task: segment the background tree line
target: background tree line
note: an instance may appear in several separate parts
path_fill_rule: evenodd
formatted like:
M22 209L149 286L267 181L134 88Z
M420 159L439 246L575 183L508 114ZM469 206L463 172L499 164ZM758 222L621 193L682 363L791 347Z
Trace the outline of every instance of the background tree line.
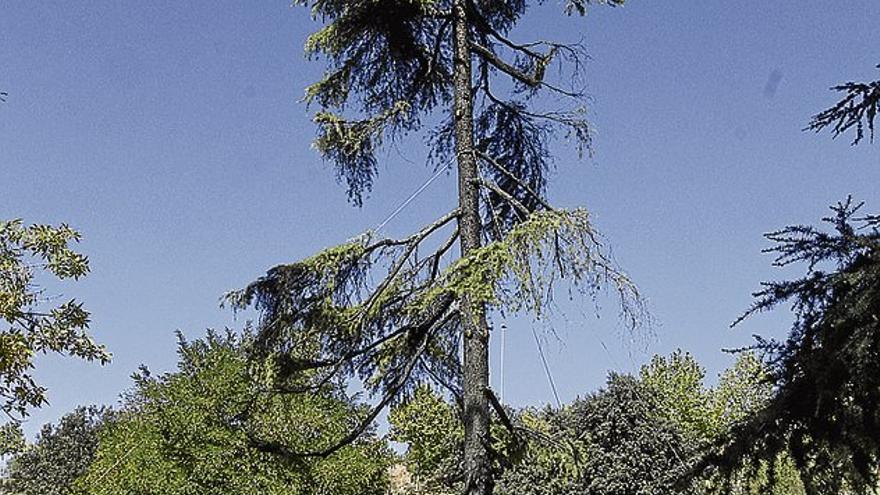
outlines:
M157 377L144 368L133 375L133 387L124 394L125 402L117 408L80 407L62 418L57 425L46 425L32 444L23 445L7 462L3 488L6 494L32 494L223 493L382 494L391 492L435 494L460 493L463 477L463 432L456 406L440 392L425 385L415 389L412 396L391 410L388 434L381 435L374 431L330 457L293 461L261 451L248 443L247 432L253 428L268 436L278 435L297 447L317 449L328 431L344 431L366 405L339 389L329 395L272 397L248 371L248 352L253 336L211 332L195 342L178 341L178 369ZM610 373L606 387L560 407L506 409L512 428L530 440L522 443L498 422L493 449L505 452L509 463L495 465L498 494L720 493L726 481L712 473L681 486L680 479L705 447L727 433L734 425L763 406L771 396L764 366L752 353L742 354L712 388L705 385L705 370L688 354L679 351L667 357L655 356L636 376ZM803 494L799 476L790 458L784 456L775 461L781 474L771 479L765 466L756 477L745 476L746 465L734 483L735 493ZM246 402L260 402L261 419L238 423Z

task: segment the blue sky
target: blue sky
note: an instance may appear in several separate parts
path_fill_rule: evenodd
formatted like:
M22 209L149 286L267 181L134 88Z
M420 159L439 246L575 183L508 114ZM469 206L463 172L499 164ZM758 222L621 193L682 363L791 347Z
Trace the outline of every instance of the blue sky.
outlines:
M408 140L384 155L375 191L362 209L349 206L329 167L309 147L315 132L301 98L305 86L320 75L323 65L303 58L303 38L315 27L306 10L283 1L108 2L5 2L0 10L0 87L11 95L0 109L0 216L42 223L69 222L86 236L80 248L91 257L93 273L84 281L61 290L86 302L94 317L94 334L114 352L114 363L105 367L52 357L39 360L38 378L49 386L51 405L33 414L28 432L82 403L112 403L130 383L129 376L141 362L160 372L174 367L175 329L195 339L207 328L243 325L217 303L220 295L249 282L274 264L298 259L377 225L431 175L420 139ZM585 41L592 58L587 68L592 120L597 130L595 158L578 161L571 151L560 147L549 196L556 204L590 208L620 263L639 284L658 323L653 335L630 339L615 322L613 308L605 308L597 319L589 302L538 326L555 328L562 340L547 338L546 351L563 401L597 388L610 368L631 370L655 352L666 353L680 347L696 355L713 376L732 360L719 349L749 344L751 334L782 335L789 319L782 313L757 318L732 331L727 325L747 307L759 281L793 273L772 269L761 233L792 223L815 221L830 203L852 194L880 211L880 162L877 145L849 146L848 140L801 132L811 115L834 102L829 86L848 79L876 79L879 3L873 0L840 2L631 1L624 9L597 9L584 19L562 17L558 0L548 0L515 33L520 37ZM507 322L504 399L516 405L539 404L552 399L526 319ZM443 175L386 228L390 234L402 234L445 211L453 199L454 177ZM500 363L496 337L493 370Z

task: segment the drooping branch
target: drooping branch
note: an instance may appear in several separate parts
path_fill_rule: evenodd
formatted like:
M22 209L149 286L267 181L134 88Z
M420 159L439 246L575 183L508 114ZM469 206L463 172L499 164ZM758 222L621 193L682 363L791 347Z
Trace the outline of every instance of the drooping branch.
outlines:
M847 485L846 492L867 493L878 485L877 461L880 457L880 365L877 359L880 339L880 233L870 217L856 217L860 205L848 198L832 207L834 214L822 220L834 226L829 231L805 226L792 226L767 235L776 245L764 251L777 255L773 262L780 267L803 262L807 274L795 280L764 283L744 317L785 304L791 306L794 318L788 337L782 342L758 338L753 348L759 351L768 367L768 380L774 391L766 405L718 440L715 452L710 452L696 468L713 467L729 477L744 462L754 464L771 460L781 453L790 453L803 475L808 494L843 493L842 486Z
M362 204L363 195L370 192L377 169L376 151L383 143L387 135L393 135L408 124L411 105L408 101L400 100L378 114L364 119L348 119L328 111L318 112L313 119L319 130L314 146L323 157L335 164L337 179L346 183L350 200L357 205Z
M469 459L482 459L466 471L468 480L481 479L481 495L491 492L491 480L480 443L488 440L488 413L482 382L487 360L476 338L488 333L481 307L540 311L556 278L567 277L591 294L606 284L616 288L626 309L638 293L603 253L584 211L567 212L548 209L542 198L552 157L549 146L559 126L588 147L589 132L580 115L583 93L577 79L581 52L570 46L551 43L517 44L506 37L526 12L529 1L402 1L294 0L312 6L312 13L325 25L307 39L307 54L326 58L329 66L325 77L307 89L307 99L320 105L317 147L333 165L356 205L369 190L376 173L379 148L421 128L422 119L438 111L450 117L439 127L446 136L434 150L459 164L462 211L458 230L426 258L419 258L422 242L453 220L452 216L405 239L359 239L297 263L277 267L235 297L238 307L254 307L262 313L255 355L265 363L265 378L275 384L283 376L286 385L319 384L334 379L359 381L378 402L346 435L332 446L306 455L328 455L364 433L380 412L414 382L424 378L455 388L459 379L468 390L470 431ZM512 78L511 100L480 98L480 83L471 74L472 61L489 77ZM479 193L486 193L488 208L501 219L497 237L480 247L484 225ZM578 107L570 112L541 112L533 110L534 96L546 92ZM422 333L439 308L462 301L462 311ZM504 168L486 166L487 185L478 185L479 160L474 151L484 152ZM263 431L265 450L302 457L281 442L272 442L271 432ZM550 66L573 72L570 84L554 85L556 77L544 77ZM461 335L465 335L465 355L479 356L479 366L459 368ZM441 258L460 240L463 257L444 266ZM568 12L583 10L591 0L566 0ZM289 371L312 365L293 374L276 373L287 362Z

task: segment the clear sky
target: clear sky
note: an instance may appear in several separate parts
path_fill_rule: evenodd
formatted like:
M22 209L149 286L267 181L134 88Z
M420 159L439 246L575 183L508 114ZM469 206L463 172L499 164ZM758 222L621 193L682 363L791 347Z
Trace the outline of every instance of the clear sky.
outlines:
M243 286L274 264L295 260L375 226L431 175L419 139L410 139L383 157L376 189L361 210L350 206L329 168L309 147L315 132L301 98L305 86L321 74L322 63L306 61L301 50L306 34L315 27L306 10L283 1L6 1L0 5L0 87L11 94L0 110L0 217L43 223L69 222L86 236L80 248L91 257L93 273L81 283L63 286L65 295L80 298L93 313L93 333L114 352L114 363L105 367L52 357L39 360L38 378L49 387L51 405L33 414L28 432L83 403L114 403L139 363L161 372L175 366L175 329L197 338L206 328L243 325L217 303L223 292ZM789 223L811 222L826 213L826 205L852 194L880 212L880 144L851 147L848 140L801 132L811 115L835 101L828 87L844 80L877 78L880 1L632 1L623 9L596 9L586 19L562 17L559 0L547 0L516 33L519 38L583 39L593 57L587 68L593 121L597 129L595 158L578 162L569 150L560 149L549 197L557 204L590 208L620 262L640 286L658 323L654 335L629 343L608 307L597 320L589 302L550 321L562 340L546 339L547 355L564 402L598 387L609 369L632 370L653 353L683 348L695 354L713 376L732 361L720 349L748 344L752 333L781 336L789 321L786 313L753 319L735 331L726 327L750 302L750 294L761 280L782 276L759 251L767 245L760 234ZM515 405L539 404L552 399L526 319L507 323L504 399ZM454 195L454 178L443 175L386 228L391 234L403 233L446 210ZM495 338L493 370L501 363Z

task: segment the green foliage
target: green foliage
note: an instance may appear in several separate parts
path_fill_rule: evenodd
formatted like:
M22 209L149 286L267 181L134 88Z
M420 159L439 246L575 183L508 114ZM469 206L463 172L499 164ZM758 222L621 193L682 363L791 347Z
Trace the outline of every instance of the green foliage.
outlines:
M180 360L176 371L155 378L146 369L135 375L135 388L129 394L125 410L101 432L100 446L87 474L78 482L81 488L93 494L253 494L383 494L387 485L386 472L392 458L387 447L370 433L327 459L304 459L294 462L256 448L251 440L251 435L282 441L292 448L308 448L322 441L324 433L333 434L347 429L360 408L338 390L308 395L269 395L259 383L250 380L246 352L252 338L210 333L205 339L189 343L181 339L179 347Z
M647 494L669 494L679 492L674 486L686 467L684 463L690 448L674 425L655 415L657 404L651 391L632 377L611 374L606 389L573 404L570 423L577 433L585 438L583 456L587 459L580 485L583 493L592 493L597 495L634 493Z
M713 449L714 445L767 404L772 392L767 369L753 352L741 352L733 365L722 373L715 388L707 388L704 384L705 370L692 356L679 350L668 357L656 356L640 372L642 382L652 389L658 401L658 414L675 425L698 450L686 460L689 466L699 460L700 453ZM698 485L706 493L762 494L769 493L802 494L803 490L799 474L788 452L781 452L773 460L754 463L743 459L727 478L708 470L700 474Z
M306 100L322 106L315 119L320 129L316 147L323 156L335 163L338 178L347 182L349 197L357 204L361 204L363 193L369 192L377 169L375 154L384 134L394 137L405 131L418 128L420 115L451 98L450 68L451 64L449 42L442 37L449 34L449 24L440 16L441 2L420 0L314 1L299 0L295 3L311 5L313 16L326 20L326 25L307 39L306 53L312 57L325 56L329 61L329 68L323 79L307 88ZM343 108L354 104L362 115L346 118L339 114Z
M550 145L556 138L572 140L583 155L591 147L591 130L585 119L586 98L579 76L587 54L581 45L545 41L519 43L507 37L533 3L522 0L296 0L296 4L308 5L324 25L305 42L307 55L328 61L324 77L306 89L306 101L318 106L316 150L336 167L337 179L346 183L350 200L359 206L377 174L377 152L413 132L427 130L430 161L439 169L457 161L461 167L462 201L457 209L405 239L373 239L370 234L301 262L276 267L245 289L229 294L226 300L237 309L255 307L261 314L254 350L274 392L316 392L333 383L355 381L376 397L374 408L346 433L322 450L300 451L284 449L275 442L259 439L263 450L288 452L292 458L329 454L359 436L381 411L415 394L417 383L430 382L458 397L462 389L483 379L463 379L460 360L462 329L468 339L487 331L485 309L528 310L541 317L551 301L553 286L563 277L592 297L607 288L620 297L622 314L629 328L643 323L639 294L628 278L609 259L584 210L557 211L545 201L546 176L553 166ZM490 484L486 461L479 454L478 466L467 473L469 490L485 492ZM563 7L569 14L584 13L588 4L621 4L617 1L569 0ZM468 451L482 451L477 437L487 425L477 420L478 428L468 428ZM476 409L469 419L488 416L486 402L467 394ZM445 240L427 239L455 220L460 226ZM330 270L317 263L338 250L345 253ZM458 240L465 255L454 262L446 255ZM552 111L541 107L540 93L556 96ZM516 441L500 442L498 449L517 451ZM431 129L421 128L428 121L438 123ZM376 283L371 275L385 270ZM478 250L483 238L493 241Z
M691 439L701 444L710 443L765 406L770 397L771 387L767 380L767 369L753 352L741 352L733 365L722 373L716 388L707 388L704 383L705 369L689 354L678 350L668 357L654 356L649 364L642 367L640 374L641 382L653 389L659 401L659 411L689 435Z
M571 211L557 210L532 213L527 219L513 227L503 239L490 243L455 261L440 278L440 283L425 297L430 302L435 294L453 293L457 298L467 294L471 300L513 311L526 309L539 315L551 300L554 283L559 279L568 277L571 282L589 291L596 291L607 284L619 293L623 312L628 323L635 326L643 315L639 306L639 293L628 277L617 269L603 250L586 210L576 209Z
M412 397L390 411L388 420L391 427L389 440L406 444L405 466L413 476L416 489L428 493L437 493L454 486L456 481L461 478L461 467L462 443L464 434L462 425L453 407L427 386L416 387Z
M705 370L690 354L678 350L668 357L655 355L648 365L643 366L640 372L640 381L652 390L658 402L659 413L675 424L694 442L703 443L713 438L720 431L719 417L721 412L713 406L713 394L704 386Z
M336 164L337 177L344 179L348 184L349 199L358 205L362 204L362 195L371 189L372 176L377 168L375 152L382 142L386 130L404 124L409 113L409 104L405 102L398 102L390 108L375 116L362 120L348 121L335 114L326 111L317 113L313 118L319 129L319 135L313 145L323 156ZM369 175L361 172L365 170L370 170Z
M677 480L687 467L686 462L693 447L672 423L656 413L658 403L652 389L631 376L611 374L605 388L573 403L558 411L547 410L539 413L528 411L518 420L545 441L531 442L522 461L499 477L496 492L505 495L572 495L663 494L688 493L687 489L677 487Z
M529 408L516 412L515 421L520 435L527 440L526 447L499 476L497 491L502 494L510 494L521 493L525 495L538 494L559 495L573 493L581 474L584 459L581 455L583 447L575 442L572 431L568 430L563 424L571 410L568 406L560 410L550 408L538 409Z
M49 425L44 426L33 445L27 447L13 457L8 464L6 476L2 486L4 493L23 495L71 495L83 493L75 488L75 480L85 473L93 458L98 445L98 433L103 424L112 418L110 409L94 407L81 407L61 418L57 426Z
M16 422L10 422L0 426L0 458L21 452L26 445L26 441L20 423Z
M88 258L72 250L69 244L80 241L80 234L66 225L55 227L44 225L25 226L20 220L0 221L0 326L0 346L0 410L13 419L27 415L28 408L40 406L46 402L45 389L36 383L31 374L37 354L53 352L106 363L111 357L104 347L96 343L88 334L89 314L78 301L70 300L53 307L35 279L37 271L44 271L60 279L79 279L89 272Z
M767 251L777 254L775 263L778 267L804 262L808 273L798 280L766 283L756 295L757 300L745 316L791 302L795 321L784 344L760 339L756 347L766 355L773 392L766 405L733 430L723 453L706 461L727 470L744 458L771 464L782 452L789 451L802 473L809 493L841 493L848 489L862 494L878 485L880 454L880 302L880 216L856 216L860 206L848 200L832 207L833 215L823 220L832 225L834 231L828 232L809 226L791 226L766 236L777 244Z
M631 377L612 374L606 388L559 410L547 408L541 410L527 409L511 413L516 435L528 442L511 451L510 434L498 421L493 431L493 451L497 452L495 468L498 475L495 493L502 495L645 494L682 493L675 485L677 478L685 469L695 447L674 424L658 412L659 401L652 388ZM419 388L409 401L394 409L389 419L392 426L392 439L407 444L405 461L415 480L415 489L427 493L457 493L461 487L455 483L461 479L461 429L452 406L427 388Z
M436 112L446 116L430 132L430 151L440 167L453 159L453 35L452 0L298 0L293 3L310 6L313 17L323 20L324 26L306 39L305 50L310 58L325 58L328 66L323 78L306 89L305 101L321 106L314 118L319 131L314 145L323 157L334 164L338 179L346 184L350 200L359 206L371 188L378 169L376 155L384 143L392 143L409 133L420 130L425 117ZM476 96L475 147L512 173L517 180L493 167L485 167L484 174L496 182L500 188L532 212L540 208L540 200L531 192L543 193L552 160L547 147L556 135L572 138L580 150L589 149L592 134L583 114L586 103L582 89L563 87L571 80L577 80L586 54L581 46L544 41L523 45L506 37L526 13L531 3L524 0L497 0L471 2L467 12L478 76L474 90ZM507 229L517 222L518 213L498 193L489 193L486 219L492 210ZM543 89L571 103L571 109L547 111L536 107L531 98ZM623 5L623 0L567 0L563 8L567 14L585 14L590 4ZM512 78L514 91L502 91L492 84L499 77ZM550 66L558 67L561 85L546 81Z
M496 416L492 436L498 494L514 494L683 493L756 495L760 494L801 495L805 492L796 465L786 451L768 462L741 462L728 479L708 469L687 484L682 481L704 452L766 404L771 392L766 368L753 352L741 352L732 366L723 372L716 387L705 386L705 369L689 354L678 350L668 357L656 356L641 369L638 379L623 375L612 375L606 388L559 409L550 408L510 411L516 434L525 444L518 447ZM410 490L420 493L458 493L462 477L461 446L463 431L454 406L428 387L420 386L390 413L391 440L407 445L404 461L412 479ZM616 486L620 492L609 491Z
M769 370L754 352L744 352L739 354L733 366L724 371L720 376L718 385L711 394L713 409L718 418L720 428L716 435L722 431L727 431L746 420L766 406L772 395L772 385L770 381Z

